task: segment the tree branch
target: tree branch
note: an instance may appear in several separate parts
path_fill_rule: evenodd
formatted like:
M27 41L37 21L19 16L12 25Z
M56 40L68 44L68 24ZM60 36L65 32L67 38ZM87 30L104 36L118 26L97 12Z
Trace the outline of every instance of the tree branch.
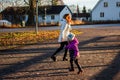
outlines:
M29 3L25 0L24 0L25 4L29 5Z

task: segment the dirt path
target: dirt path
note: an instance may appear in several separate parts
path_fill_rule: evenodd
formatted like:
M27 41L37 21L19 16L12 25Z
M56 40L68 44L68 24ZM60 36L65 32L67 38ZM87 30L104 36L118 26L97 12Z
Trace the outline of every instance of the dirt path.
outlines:
M79 47L81 56L80 57L79 62L83 68L84 71L83 74L77 75L77 69L76 67L74 72L70 72L68 71L69 65L69 61L62 61L63 53L63 51L60 52L57 56L57 62L53 62L50 58L50 57L55 50L56 50L59 45L58 43L57 45L57 40L49 42L43 43L45 44L26 45L27 46L17 48L13 50L8 50L0 51L0 80L119 80L120 78L120 28L115 28L111 27L113 28L101 28L93 29L89 28L85 29L78 29L83 32L85 32L81 35L77 35L77 39L78 38L80 42Z

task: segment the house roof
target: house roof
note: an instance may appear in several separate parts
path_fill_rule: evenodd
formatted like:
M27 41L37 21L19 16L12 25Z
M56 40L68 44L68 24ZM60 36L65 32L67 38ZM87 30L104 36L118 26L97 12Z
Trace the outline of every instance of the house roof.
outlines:
M58 14L67 6L65 5L58 5L56 6L43 6L39 7L39 14L45 14L45 7L46 9L46 14Z
M46 9L46 14L59 14L65 7L69 7L65 5L58 5L56 6L39 6L38 9L38 13L41 14L45 14L45 7ZM4 14L28 14L29 10L29 7L27 6L25 7L8 7L0 13ZM69 8L68 9L71 11Z
M28 7L8 7L2 11L1 14L5 14L8 15L6 14L10 15L13 14L11 15L18 14L26 14L28 11Z
M92 10L93 12L94 10L97 6L98 6L101 1L102 1L104 0L99 0L95 6Z

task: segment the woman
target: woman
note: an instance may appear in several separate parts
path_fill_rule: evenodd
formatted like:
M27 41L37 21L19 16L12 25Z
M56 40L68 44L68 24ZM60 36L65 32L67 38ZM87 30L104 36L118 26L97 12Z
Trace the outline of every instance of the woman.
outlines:
M66 14L63 16L62 25L60 31L60 36L59 34L58 42L60 43L60 47L55 51L51 57L52 60L55 61L56 61L56 56L55 55L63 49L65 45L66 46L68 44L67 37L71 30L71 24L70 26L71 21L71 17L70 14ZM65 49L64 58L63 56L63 61L66 61L68 59L66 58L68 49Z

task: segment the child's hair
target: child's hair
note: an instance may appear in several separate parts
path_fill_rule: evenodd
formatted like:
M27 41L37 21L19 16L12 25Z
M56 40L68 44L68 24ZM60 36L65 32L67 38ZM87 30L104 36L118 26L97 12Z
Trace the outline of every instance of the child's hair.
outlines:
M66 19L67 16L71 14L66 14L62 17L65 19Z
M70 33L68 36L68 40L70 41L74 39L75 35L76 34Z

